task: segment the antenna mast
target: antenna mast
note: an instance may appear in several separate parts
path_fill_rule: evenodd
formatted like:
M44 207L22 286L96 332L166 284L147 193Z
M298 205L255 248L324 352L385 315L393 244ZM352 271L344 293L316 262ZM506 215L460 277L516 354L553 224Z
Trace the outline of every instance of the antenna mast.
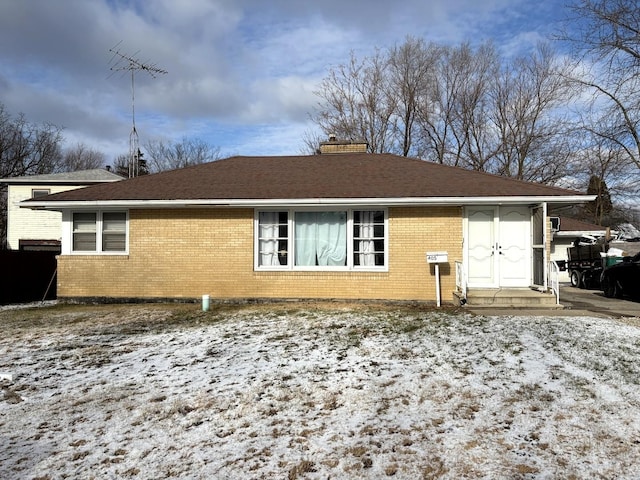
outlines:
M149 74L153 78L161 74L167 74L168 72L151 63L143 63L135 57L139 52L133 55L129 55L121 52L118 48L121 42L109 50L113 55L110 62L111 66L110 71L130 71L131 75L131 91L132 113L132 128L129 140L129 157L128 174L129 178L138 176L140 171L140 162L142 155L139 146L139 139L135 123L135 84L134 80L136 71L143 71Z

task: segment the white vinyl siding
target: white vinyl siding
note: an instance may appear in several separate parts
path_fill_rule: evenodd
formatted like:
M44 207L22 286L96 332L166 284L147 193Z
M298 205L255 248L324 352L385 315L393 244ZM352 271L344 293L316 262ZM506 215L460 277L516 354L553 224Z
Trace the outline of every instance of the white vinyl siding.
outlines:
M8 247L13 250L19 250L21 240L61 240L62 234L62 214L57 211L34 210L19 207L20 202L32 198L35 190L41 191L45 190L51 194L69 190L78 187L64 186L56 186L36 188L32 185L9 185L7 203L7 237Z

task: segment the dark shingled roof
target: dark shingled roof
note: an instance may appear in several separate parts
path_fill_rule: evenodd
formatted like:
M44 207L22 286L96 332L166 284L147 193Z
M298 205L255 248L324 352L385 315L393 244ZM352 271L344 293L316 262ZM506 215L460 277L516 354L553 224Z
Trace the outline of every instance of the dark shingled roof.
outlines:
M591 223L568 217L560 217L560 231L565 232L569 231L574 232L580 231L581 232L598 231L602 231L606 230L606 227L597 225Z
M580 195L579 192L492 175L389 154L351 154L269 157L255 157L237 156L213 162L112 183L59 193L46 197L46 201L174 200L196 200L253 199L257 200L330 198L334 199L431 197L472 197L553 196Z

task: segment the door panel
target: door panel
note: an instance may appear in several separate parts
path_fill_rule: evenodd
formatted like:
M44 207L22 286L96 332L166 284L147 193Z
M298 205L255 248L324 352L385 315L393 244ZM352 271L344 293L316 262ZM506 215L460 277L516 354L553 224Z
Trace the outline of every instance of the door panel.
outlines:
M495 209L491 207L481 210L479 209L469 210L468 217L468 283L473 286L490 287L494 287L496 283L495 272L495 257L494 253L495 237L495 227L494 223Z
M487 206L467 209L467 262L468 272L467 277L469 286L485 288L510 287L525 287L531 285L531 215L528 207Z
M498 252L499 256L500 286L513 287L522 287L530 285L530 214L528 207L501 207L500 212Z

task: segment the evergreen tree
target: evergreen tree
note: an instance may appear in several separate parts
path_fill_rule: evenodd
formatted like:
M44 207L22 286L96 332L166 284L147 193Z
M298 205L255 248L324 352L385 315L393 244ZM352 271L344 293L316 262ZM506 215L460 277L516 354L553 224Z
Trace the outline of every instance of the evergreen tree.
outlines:
M599 225L603 225L603 220L609 217L613 209L610 193L605 181L596 175L592 175L589 180L589 184L587 188L587 194L596 196L595 200L585 205L586 212L590 220Z

